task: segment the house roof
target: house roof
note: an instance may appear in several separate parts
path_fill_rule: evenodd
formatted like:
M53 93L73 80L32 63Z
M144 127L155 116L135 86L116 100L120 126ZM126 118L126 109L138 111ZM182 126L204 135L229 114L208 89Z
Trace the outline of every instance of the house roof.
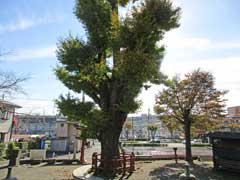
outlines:
M8 101L2 100L0 100L0 107L4 106L17 108L21 108L22 107L16 104Z
M12 121L10 120L0 120L0 133L8 133L12 124Z

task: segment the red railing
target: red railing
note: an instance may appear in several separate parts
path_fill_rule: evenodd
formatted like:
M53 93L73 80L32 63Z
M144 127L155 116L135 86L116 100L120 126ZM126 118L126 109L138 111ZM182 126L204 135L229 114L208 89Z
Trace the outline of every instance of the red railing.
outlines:
M112 159L112 161L110 163L112 164L113 170L116 174L125 174L126 172L131 173L135 170L135 157L134 153L129 154L125 153L123 153L117 158ZM97 154L95 151L92 156L92 170L95 172L100 169L103 168L99 166L103 161L101 154Z

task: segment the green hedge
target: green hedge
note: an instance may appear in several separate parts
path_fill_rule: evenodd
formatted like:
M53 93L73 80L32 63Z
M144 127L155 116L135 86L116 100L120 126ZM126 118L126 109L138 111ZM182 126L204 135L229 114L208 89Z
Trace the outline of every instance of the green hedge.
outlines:
M28 142L22 141L23 142L19 142L18 145L22 152L24 153L28 152Z
M18 147L16 142L9 142L7 146L6 154L6 158L9 159L11 158L13 151L13 150L17 150L20 148Z
M210 147L212 145L208 143L199 143L197 144L191 144L192 147Z
M122 145L125 147L152 147L155 146L153 147L159 146L159 147L163 146L167 146L167 144L153 143L126 143Z
M5 145L4 144L0 142L0 158L4 156L5 154Z

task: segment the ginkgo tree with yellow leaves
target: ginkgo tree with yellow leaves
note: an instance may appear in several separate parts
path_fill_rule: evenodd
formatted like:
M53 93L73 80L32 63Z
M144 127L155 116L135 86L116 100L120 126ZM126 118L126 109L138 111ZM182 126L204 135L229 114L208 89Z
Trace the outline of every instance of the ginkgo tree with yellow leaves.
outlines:
M179 19L180 9L173 6L171 0L76 0L76 4L74 12L77 18L86 30L86 41L78 37L69 36L59 41L57 50L58 64L55 71L58 78L66 87L76 93L84 92L96 105L92 106L94 113L89 108L87 112L76 112L85 104L76 99L62 96L58 104L71 102L66 106L60 106L69 109L63 111L68 117L73 113L77 113L80 121L82 116L87 127L95 127L95 133L101 144L102 164L103 174L114 174L112 162L112 159L119 156L119 137L128 114L137 110L141 103L136 99L142 88L148 82L157 84L161 83L163 76L160 72L160 66L165 50L163 46L157 45L159 41L163 39L166 32L179 26ZM120 16L120 9L127 7L132 7L127 16ZM91 115L98 114L97 120ZM91 120L87 121L90 116ZM93 126L89 123L96 124Z

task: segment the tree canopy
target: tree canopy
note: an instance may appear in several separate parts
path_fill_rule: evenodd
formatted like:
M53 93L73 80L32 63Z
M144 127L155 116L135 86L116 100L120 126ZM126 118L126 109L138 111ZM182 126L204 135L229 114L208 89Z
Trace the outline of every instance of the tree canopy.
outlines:
M165 47L157 45L157 42L163 39L165 33L170 30L179 26L180 9L172 5L171 1L167 0L145 0L141 1L135 0L77 0L74 12L77 18L85 29L87 36L86 40L71 35L60 40L58 44L57 56L59 63L55 70L58 79L67 87L75 93L79 93L82 91L93 100L97 107L95 107L104 119L104 123L99 119L93 122L97 124L98 137L102 144L102 153L105 154L104 158L110 159L118 154L118 140L124 123L128 113L133 112L138 109L141 103L136 99L144 84L148 82L155 83L160 83L163 77L159 70L164 53ZM125 17L120 17L118 9L126 7L130 3L132 3L132 8L130 14ZM74 106L78 109L80 106L73 100L67 108ZM107 167L103 170L110 169L110 165L108 162Z
M151 135L151 139L154 140L156 132L158 128L159 127L155 124L149 124L147 128L148 130L149 132L150 130Z
M186 152L190 154L187 154L187 158L191 159L190 145L190 130L191 126L195 127L200 128L205 131L210 130L215 127L217 121L224 117L225 113L224 106L225 108L225 99L222 98L227 91L219 90L214 87L214 78L212 74L208 72L202 71L199 69L187 74L186 74L184 79L180 80L179 78L175 77L171 80L167 80L165 84L167 88L165 89L156 96L155 112L160 115L160 118L171 121L175 121L181 123L184 127L185 131L186 145Z

